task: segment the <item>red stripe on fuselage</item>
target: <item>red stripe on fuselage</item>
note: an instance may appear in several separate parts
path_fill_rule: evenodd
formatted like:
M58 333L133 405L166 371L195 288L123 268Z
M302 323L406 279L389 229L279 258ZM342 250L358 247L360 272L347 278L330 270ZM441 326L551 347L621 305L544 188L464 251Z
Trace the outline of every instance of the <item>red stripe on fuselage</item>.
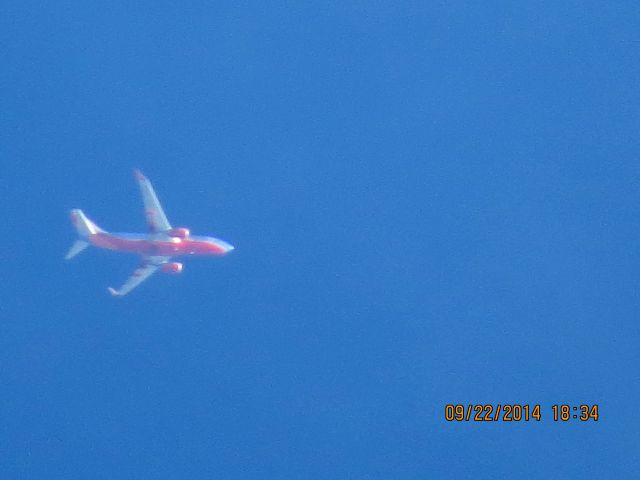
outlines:
M134 239L103 233L97 233L89 237L92 244L97 247L107 249L124 252L128 252L150 256L174 256L194 254L205 255L220 255L226 253L225 248L212 242L196 240L184 239L177 242L153 240L149 239Z

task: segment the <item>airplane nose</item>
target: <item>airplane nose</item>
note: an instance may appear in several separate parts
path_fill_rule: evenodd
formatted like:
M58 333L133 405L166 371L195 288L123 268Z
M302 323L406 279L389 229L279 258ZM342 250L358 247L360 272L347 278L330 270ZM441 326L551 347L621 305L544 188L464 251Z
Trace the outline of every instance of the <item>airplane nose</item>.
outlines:
M211 253L215 255L226 254L234 250L235 247L227 242L219 239L211 239L209 246Z

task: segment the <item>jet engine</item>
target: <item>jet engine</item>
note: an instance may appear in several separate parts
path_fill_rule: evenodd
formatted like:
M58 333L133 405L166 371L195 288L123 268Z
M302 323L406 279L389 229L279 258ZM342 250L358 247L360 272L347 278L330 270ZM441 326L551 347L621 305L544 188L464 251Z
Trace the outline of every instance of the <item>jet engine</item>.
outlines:
M181 273L183 269L183 264L178 262L168 262L170 263L166 263L161 266L161 270L165 273L176 274Z
M190 230L186 228L182 227L178 228L173 228L168 231L168 234L170 237L183 239L187 238L190 234Z

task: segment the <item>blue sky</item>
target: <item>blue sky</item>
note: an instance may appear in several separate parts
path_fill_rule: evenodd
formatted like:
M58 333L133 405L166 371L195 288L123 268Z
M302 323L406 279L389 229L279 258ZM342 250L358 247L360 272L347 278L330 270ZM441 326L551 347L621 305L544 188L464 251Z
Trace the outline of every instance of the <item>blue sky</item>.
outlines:
M228 479L301 478L633 478L640 466L637 442L639 266L637 240L640 236L638 137L640 10L636 2L338 2L192 2L39 3L4 2L0 22L3 61L0 83L4 283L0 295L0 471L2 478L223 478ZM61 259L75 237L67 218L68 209L81 208L104 229L139 232L145 226L132 168L141 168L153 182L172 223L230 241L237 249L225 259L189 259L181 277L157 276L124 299L112 300L105 287L120 284L136 265L136 258L91 249L69 263ZM446 403L540 403L543 417L540 423L447 423L443 416ZM600 422L559 424L551 419L551 404L600 404Z

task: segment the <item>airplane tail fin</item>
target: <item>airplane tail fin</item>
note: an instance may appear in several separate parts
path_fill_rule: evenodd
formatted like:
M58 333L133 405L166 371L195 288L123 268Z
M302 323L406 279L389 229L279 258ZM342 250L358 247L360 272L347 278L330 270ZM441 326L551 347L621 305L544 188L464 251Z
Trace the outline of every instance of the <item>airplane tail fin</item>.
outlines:
M94 223L86 217L86 215L79 209L73 209L70 213L71 220L78 234L81 238L85 238L97 233L103 233L104 231Z
M90 220L86 216L80 209L75 209L70 212L71 220L80 238L76 240L64 258L69 259L74 257L85 249L90 245L88 239L91 235L104 232L103 230Z

